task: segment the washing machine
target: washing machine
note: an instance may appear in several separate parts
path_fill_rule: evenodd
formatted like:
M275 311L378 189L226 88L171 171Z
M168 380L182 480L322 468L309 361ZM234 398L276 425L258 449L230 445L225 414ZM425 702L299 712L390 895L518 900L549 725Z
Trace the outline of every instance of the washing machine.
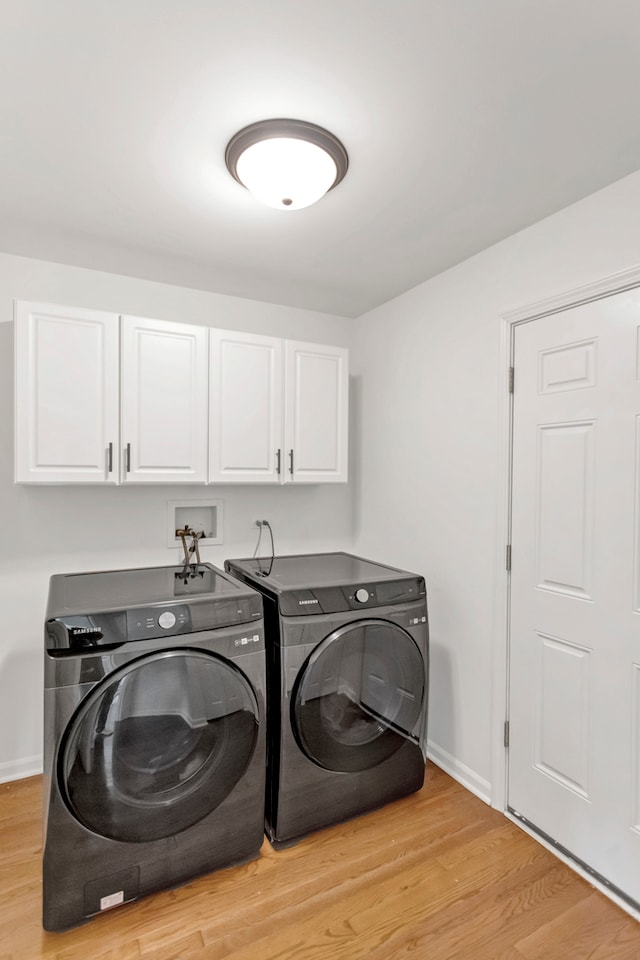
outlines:
M182 884L198 875L257 857L264 839L265 737L265 661L262 595L209 564L56 575L51 578L45 628L43 926L48 931L63 931L97 914L157 890Z
M225 569L263 594L267 663L268 745L266 808L266 832L274 847L286 846L313 831L357 815L415 791L424 784L426 752L429 646L426 590L423 577L342 552L225 561Z

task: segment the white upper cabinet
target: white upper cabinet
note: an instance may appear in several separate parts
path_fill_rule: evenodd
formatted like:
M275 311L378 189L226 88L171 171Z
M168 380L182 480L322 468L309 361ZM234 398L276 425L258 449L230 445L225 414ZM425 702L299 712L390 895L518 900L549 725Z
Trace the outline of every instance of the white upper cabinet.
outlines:
M122 457L121 478L124 483L142 482L175 483L205 483L207 478L208 329L203 327L122 316Z
M19 301L16 305L15 480L19 483L311 483L348 481L348 351L342 348L76 308Z
M348 478L348 353L345 349L213 329L210 334L210 478L212 482L310 482L345 482Z
M348 350L292 341L285 341L285 434L286 468L285 479L295 482L346 482L348 478Z
M282 389L282 340L212 328L210 332L210 380L209 475L212 482L229 482L274 483L279 481L282 469Z
M119 405L118 400L118 314L27 302L17 302L15 318L16 377L15 392L15 478L18 483L101 483L118 482Z

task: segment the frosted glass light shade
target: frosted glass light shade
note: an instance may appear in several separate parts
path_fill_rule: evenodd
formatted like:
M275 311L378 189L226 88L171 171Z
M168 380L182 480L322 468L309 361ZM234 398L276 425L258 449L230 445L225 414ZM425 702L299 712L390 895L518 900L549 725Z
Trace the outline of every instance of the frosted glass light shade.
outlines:
M345 148L335 136L323 128L304 121L289 119L278 119L257 122L239 131L227 145L225 156L226 165L232 176L262 202L274 208L289 210L304 208L314 203L343 179L348 167L348 158Z
M258 199L269 206L276 208L300 209L309 206L321 198L330 188L336 179L337 169L335 162L324 149L310 142L298 139L280 137L260 141L247 148L238 159L236 167L238 176L243 185Z

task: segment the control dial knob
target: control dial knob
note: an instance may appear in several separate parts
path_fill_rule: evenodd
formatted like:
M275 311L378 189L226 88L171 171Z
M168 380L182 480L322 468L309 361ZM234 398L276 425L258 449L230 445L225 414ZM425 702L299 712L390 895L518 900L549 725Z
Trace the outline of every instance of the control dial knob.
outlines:
M355 598L357 602L362 603L366 603L369 599L369 592L364 588L358 588L355 593Z
M173 627L176 622L176 618L174 614L168 611L164 611L160 616L158 620L159 625L164 629L169 629Z

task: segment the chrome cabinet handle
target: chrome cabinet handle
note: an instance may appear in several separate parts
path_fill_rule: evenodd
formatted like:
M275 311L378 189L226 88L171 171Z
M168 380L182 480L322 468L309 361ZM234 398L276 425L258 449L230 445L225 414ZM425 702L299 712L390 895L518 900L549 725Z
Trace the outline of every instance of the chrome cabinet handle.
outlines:
M289 452L289 458L290 462L289 471L292 476L294 472L294 452L292 448Z
M278 476L281 474L281 450L279 447L276 452L276 472Z
M107 470L110 474L113 470L113 443L109 441L108 448L108 455Z
M126 449L126 473L130 472L131 466L131 444L127 442Z

